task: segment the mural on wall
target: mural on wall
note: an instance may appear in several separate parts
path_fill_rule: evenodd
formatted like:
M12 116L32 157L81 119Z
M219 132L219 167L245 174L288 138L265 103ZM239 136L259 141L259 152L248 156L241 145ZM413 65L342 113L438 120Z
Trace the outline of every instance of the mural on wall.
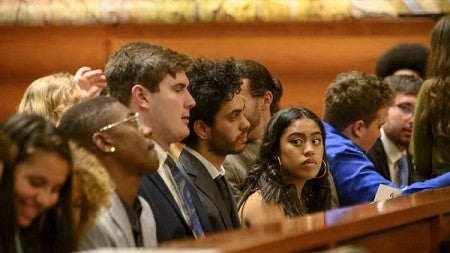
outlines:
M374 17L400 17L404 15L416 15L450 13L450 0L0 0L0 24L7 25L35 25L70 24L74 25L95 24L150 23L203 22L291 22L307 20L340 20L353 18Z

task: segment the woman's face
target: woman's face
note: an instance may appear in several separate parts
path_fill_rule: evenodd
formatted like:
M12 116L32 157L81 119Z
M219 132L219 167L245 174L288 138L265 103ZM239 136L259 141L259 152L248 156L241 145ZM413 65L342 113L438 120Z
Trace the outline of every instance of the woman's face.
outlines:
M283 176L296 180L306 181L316 177L320 169L324 152L324 146L320 128L313 119L303 118L295 121L283 131L280 141L280 160L282 167Z
M18 225L21 227L28 227L36 217L46 211L57 203L61 187L64 185L69 174L70 166L68 162L55 153L42 150L35 150L28 160L18 163L15 170L15 206Z

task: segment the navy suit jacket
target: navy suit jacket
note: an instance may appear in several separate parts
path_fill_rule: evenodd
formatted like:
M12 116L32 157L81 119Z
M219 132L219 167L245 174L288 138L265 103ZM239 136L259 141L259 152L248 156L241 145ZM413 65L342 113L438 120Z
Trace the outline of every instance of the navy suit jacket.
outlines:
M178 239L194 236L190 227L185 220L170 191L159 174L156 172L142 177L140 186L139 193L151 206L154 214L156 225L156 230L158 243ZM213 231L205 210L197 194L194 186L186 179L196 211L205 234Z
M206 167L194 155L183 149L179 157L179 161L195 186L198 194L206 210L212 226L215 231L231 230L240 227L240 223L237 211L236 203L229 185L225 180L229 198L228 200L224 200L217 184L212 178Z
M367 156L369 159L374 165L376 171L380 174L386 179L392 182L391 178L387 159L387 155L381 140L379 137L378 139L371 149L367 152ZM408 183L410 184L414 182L414 178L413 173L414 173L410 154L408 153L407 157L408 163L408 167L409 171L408 176Z

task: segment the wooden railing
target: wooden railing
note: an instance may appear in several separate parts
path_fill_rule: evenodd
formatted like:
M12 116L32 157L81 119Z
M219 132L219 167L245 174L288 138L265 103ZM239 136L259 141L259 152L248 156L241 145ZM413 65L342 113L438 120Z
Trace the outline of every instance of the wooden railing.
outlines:
M221 252L232 253L310 252L331 249L341 246L350 245L372 252L448 252L448 241L450 237L450 187L448 187L374 203L360 205L321 212L301 217L283 220L278 223L259 228L246 228L226 233L221 233L210 235L200 240L183 240L162 244L163 248L215 248Z
M304 105L320 115L322 114L323 95L327 86L338 73L351 70L357 70L374 73L377 58L387 49L400 42L411 42L429 44L429 33L435 21L431 19L417 18L413 19L370 19L335 21L314 21L290 23L200 23L112 25L70 26L0 26L0 86L1 92L0 121L13 113L26 87L35 79L55 72L66 71L73 73L80 67L86 65L95 68L103 68L110 54L126 42L135 41L147 41L163 45L192 56L202 56L214 59L218 59L230 57L255 59L265 65L273 75L279 77L283 84L285 92L281 100L281 106Z

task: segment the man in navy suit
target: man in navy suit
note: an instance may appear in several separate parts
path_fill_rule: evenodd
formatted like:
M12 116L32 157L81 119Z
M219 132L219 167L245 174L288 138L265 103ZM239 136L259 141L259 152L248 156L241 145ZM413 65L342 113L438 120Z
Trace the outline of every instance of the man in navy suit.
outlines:
M213 227L214 231L230 230L241 226L237 213L236 203L230 187L225 177L225 171L222 165L226 155L240 153L244 150L247 139L247 134L250 124L243 114L245 99L239 95L241 83L234 60L227 60L215 62L197 58L194 62L192 70L187 73L190 83L189 90L197 104L191 111L191 119L189 123L190 135L182 141L185 145L180 155L179 160L195 186Z
M178 172L176 177L174 171L179 171L173 160L167 152L171 143L178 143L189 134L188 126L191 108L195 107L195 102L188 90L189 83L186 73L193 61L187 56L161 46L142 42L131 42L123 46L112 55L105 68L108 90L111 96L115 97L133 111L139 113L139 123L153 128L153 138L160 163L157 173L142 177L139 193L150 203L155 216L158 242L188 237L201 237L212 230L209 220L194 187L186 179L184 174ZM179 188L179 179L187 185L183 189Z
M375 167L375 170L388 180L390 180L398 186L403 186L413 182L413 169L411 161L411 156L408 151L409 146L412 133L412 126L414 110L417 98L417 94L423 81L421 78L410 75L395 75L385 78L385 82L395 91L394 103L388 109L386 121L380 130L381 134L374 145L367 153L368 158L371 160ZM407 166L402 173L406 174L403 179L408 181L403 182L402 178L398 176L401 173L396 171L400 169L397 162L402 156L407 157Z

